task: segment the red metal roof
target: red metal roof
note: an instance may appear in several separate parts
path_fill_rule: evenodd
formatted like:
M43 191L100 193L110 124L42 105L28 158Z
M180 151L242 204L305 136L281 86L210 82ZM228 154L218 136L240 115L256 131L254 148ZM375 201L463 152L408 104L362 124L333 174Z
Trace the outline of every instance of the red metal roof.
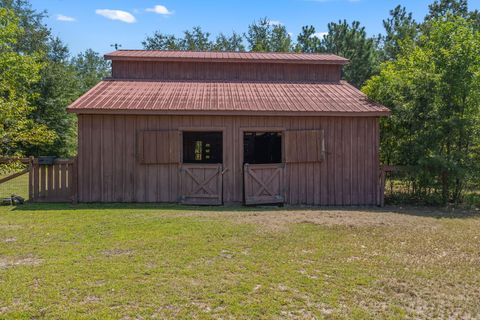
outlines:
M348 59L332 54L287 53L246 52L207 52L185 51L170 51L148 50L119 50L105 55L105 59L116 60L140 60L144 61L148 60L163 61L199 61L210 62L214 61L223 62L279 63L295 63L318 64L338 64L343 65L348 63Z
M101 82L69 106L68 111L79 113L168 114L207 114L211 115L228 114L240 114L253 115L257 114L280 115L341 115L375 116L388 115L389 111L386 107L373 103L360 91L346 82L334 83L234 82L221 82L187 81L183 82L165 81L106 80Z

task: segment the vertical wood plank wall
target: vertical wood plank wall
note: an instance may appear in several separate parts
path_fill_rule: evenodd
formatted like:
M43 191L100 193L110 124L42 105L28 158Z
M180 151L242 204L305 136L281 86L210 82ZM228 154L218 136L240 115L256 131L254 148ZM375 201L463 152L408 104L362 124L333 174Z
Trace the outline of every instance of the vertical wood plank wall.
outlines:
M177 202L179 197L178 164L144 165L137 160L137 134L143 130L174 130L188 127L225 128L224 137L228 149L224 151L224 168L228 169L223 178L223 199L225 203L240 203L243 199L243 161L240 157L242 153L243 141L240 129L266 127L292 129L324 129L326 153L325 161L318 163L288 163L285 175L287 203L309 205L374 205L379 203L377 198L379 161L378 156L379 141L378 118L374 117L294 117L200 116L79 115L78 182L79 202ZM296 141L298 149L306 148L305 141Z
M138 61L112 61L112 77L116 79L145 79L168 80L230 80L253 81L293 81L336 82L340 81L341 75L341 65L315 64L245 63L200 62L160 62Z

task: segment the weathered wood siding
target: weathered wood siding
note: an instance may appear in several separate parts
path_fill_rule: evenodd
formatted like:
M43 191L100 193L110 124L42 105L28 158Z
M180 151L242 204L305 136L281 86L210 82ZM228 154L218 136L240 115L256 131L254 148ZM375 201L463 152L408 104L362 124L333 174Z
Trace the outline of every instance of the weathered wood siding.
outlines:
M224 168L228 169L223 176L223 199L225 203L240 203L243 199L243 146L242 129L267 127L297 130L302 129L313 129L324 130L326 155L324 162L314 163L287 163L285 175L286 190L286 200L288 204L320 205L369 205L378 204L378 143L379 139L378 118L372 117L283 117L209 116L174 116L96 115L79 115L78 182L79 202L177 202L179 198L179 165L170 163L154 165L141 164L137 157L137 135L143 130L175 130L181 128L224 128L224 145L228 146L224 151ZM302 139L295 142L300 151L308 147L309 142Z
M170 62L126 61L112 61L112 75L114 79L181 80L231 80L248 81L291 81L336 82L340 81L341 73L341 65L292 64L254 63L241 63L201 62Z

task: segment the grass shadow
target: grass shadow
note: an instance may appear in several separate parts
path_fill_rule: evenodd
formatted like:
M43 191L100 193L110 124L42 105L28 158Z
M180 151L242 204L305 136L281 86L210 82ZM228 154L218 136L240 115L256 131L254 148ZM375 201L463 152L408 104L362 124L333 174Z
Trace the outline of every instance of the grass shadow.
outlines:
M225 206L189 206L176 204L140 203L85 203L79 204L57 203L27 203L15 207L12 211L19 212L46 211L70 211L74 212L88 210L162 210L176 212L189 212L193 211L200 212L271 212L319 211L332 212L330 211L363 212L374 212L388 214L398 214L423 217L427 217L439 219L455 219L480 217L480 210L451 208L407 206L388 206L383 208L371 206L352 206L348 207L336 206L321 207L303 206L286 206L282 207L274 206L243 206L239 205Z
M225 211L254 211L263 210L267 211L288 210L288 209L275 206L249 207L239 205L219 206L196 206L182 205L174 203L82 203L78 204L60 203L26 203L23 205L19 205L14 208L14 211L71 211L94 210L112 210L116 209L123 210L134 209L143 210L157 210L180 211L216 211L220 212Z
M423 206L412 206L409 205L405 206L389 206L383 207L381 211L412 216L424 217L428 217L438 219L457 219L476 218L480 218L480 210L478 209L459 208L453 207L445 207Z

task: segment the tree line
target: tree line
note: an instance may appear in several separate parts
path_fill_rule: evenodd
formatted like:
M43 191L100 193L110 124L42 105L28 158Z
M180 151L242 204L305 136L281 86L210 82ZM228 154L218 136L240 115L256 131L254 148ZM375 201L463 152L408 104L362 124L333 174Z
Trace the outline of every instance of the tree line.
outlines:
M74 156L76 152L76 117L66 112L67 106L103 78L110 75L110 64L90 48L75 56L71 56L67 45L53 35L52 30L45 25L46 12L39 12L33 9L27 0L0 0L0 152L1 156L26 155L54 155L62 157Z
M344 68L344 78L359 88L367 79L377 72L380 60L380 51L378 47L380 37L368 37L365 29L357 20L350 24L346 21L333 22L328 24L328 32L324 36L318 35L315 27L308 25L303 27L295 42L285 26L277 23L273 23L266 17L258 20L249 25L246 33L233 32L229 35L221 33L213 40L210 33L205 31L199 26L194 27L190 30L185 30L182 37L156 31L142 42L144 49L149 50L182 50L205 51L242 51L265 52L293 52L316 53L332 53L343 56L351 60L350 64Z
M381 121L381 157L383 163L405 166L408 170L408 187L411 195L418 199L428 199L434 203L463 202L466 191L477 192L480 188L480 15L478 11L469 11L467 0L453 1L442 0L434 2L430 7L430 12L422 22L417 22L403 9L398 8L392 12L392 18L386 21L388 45L384 47L386 60L380 66L380 71L366 82L362 90L373 100L383 104L392 110L392 116Z
M348 58L350 62L344 69L343 78L364 91L369 98L390 108L393 114L381 121L381 161L385 164L400 165L408 168L408 187L412 195L420 199L433 198L440 202L462 202L466 190L480 189L480 14L478 10L469 10L468 0L434 0L422 21L416 21L406 7L394 7L383 22L384 34L369 36L359 21L341 21L328 23L326 34L319 34L313 25L305 25L294 39L285 26L262 18L251 23L245 33L220 34L215 37L198 26L177 36L156 31L141 42L145 50L161 50L234 51L332 53ZM66 106L110 73L110 65L97 53L90 49L72 58L67 46L43 23L47 13L33 10L27 0L0 0L0 115L0 154L48 155L69 156L76 154L76 118L66 113Z

